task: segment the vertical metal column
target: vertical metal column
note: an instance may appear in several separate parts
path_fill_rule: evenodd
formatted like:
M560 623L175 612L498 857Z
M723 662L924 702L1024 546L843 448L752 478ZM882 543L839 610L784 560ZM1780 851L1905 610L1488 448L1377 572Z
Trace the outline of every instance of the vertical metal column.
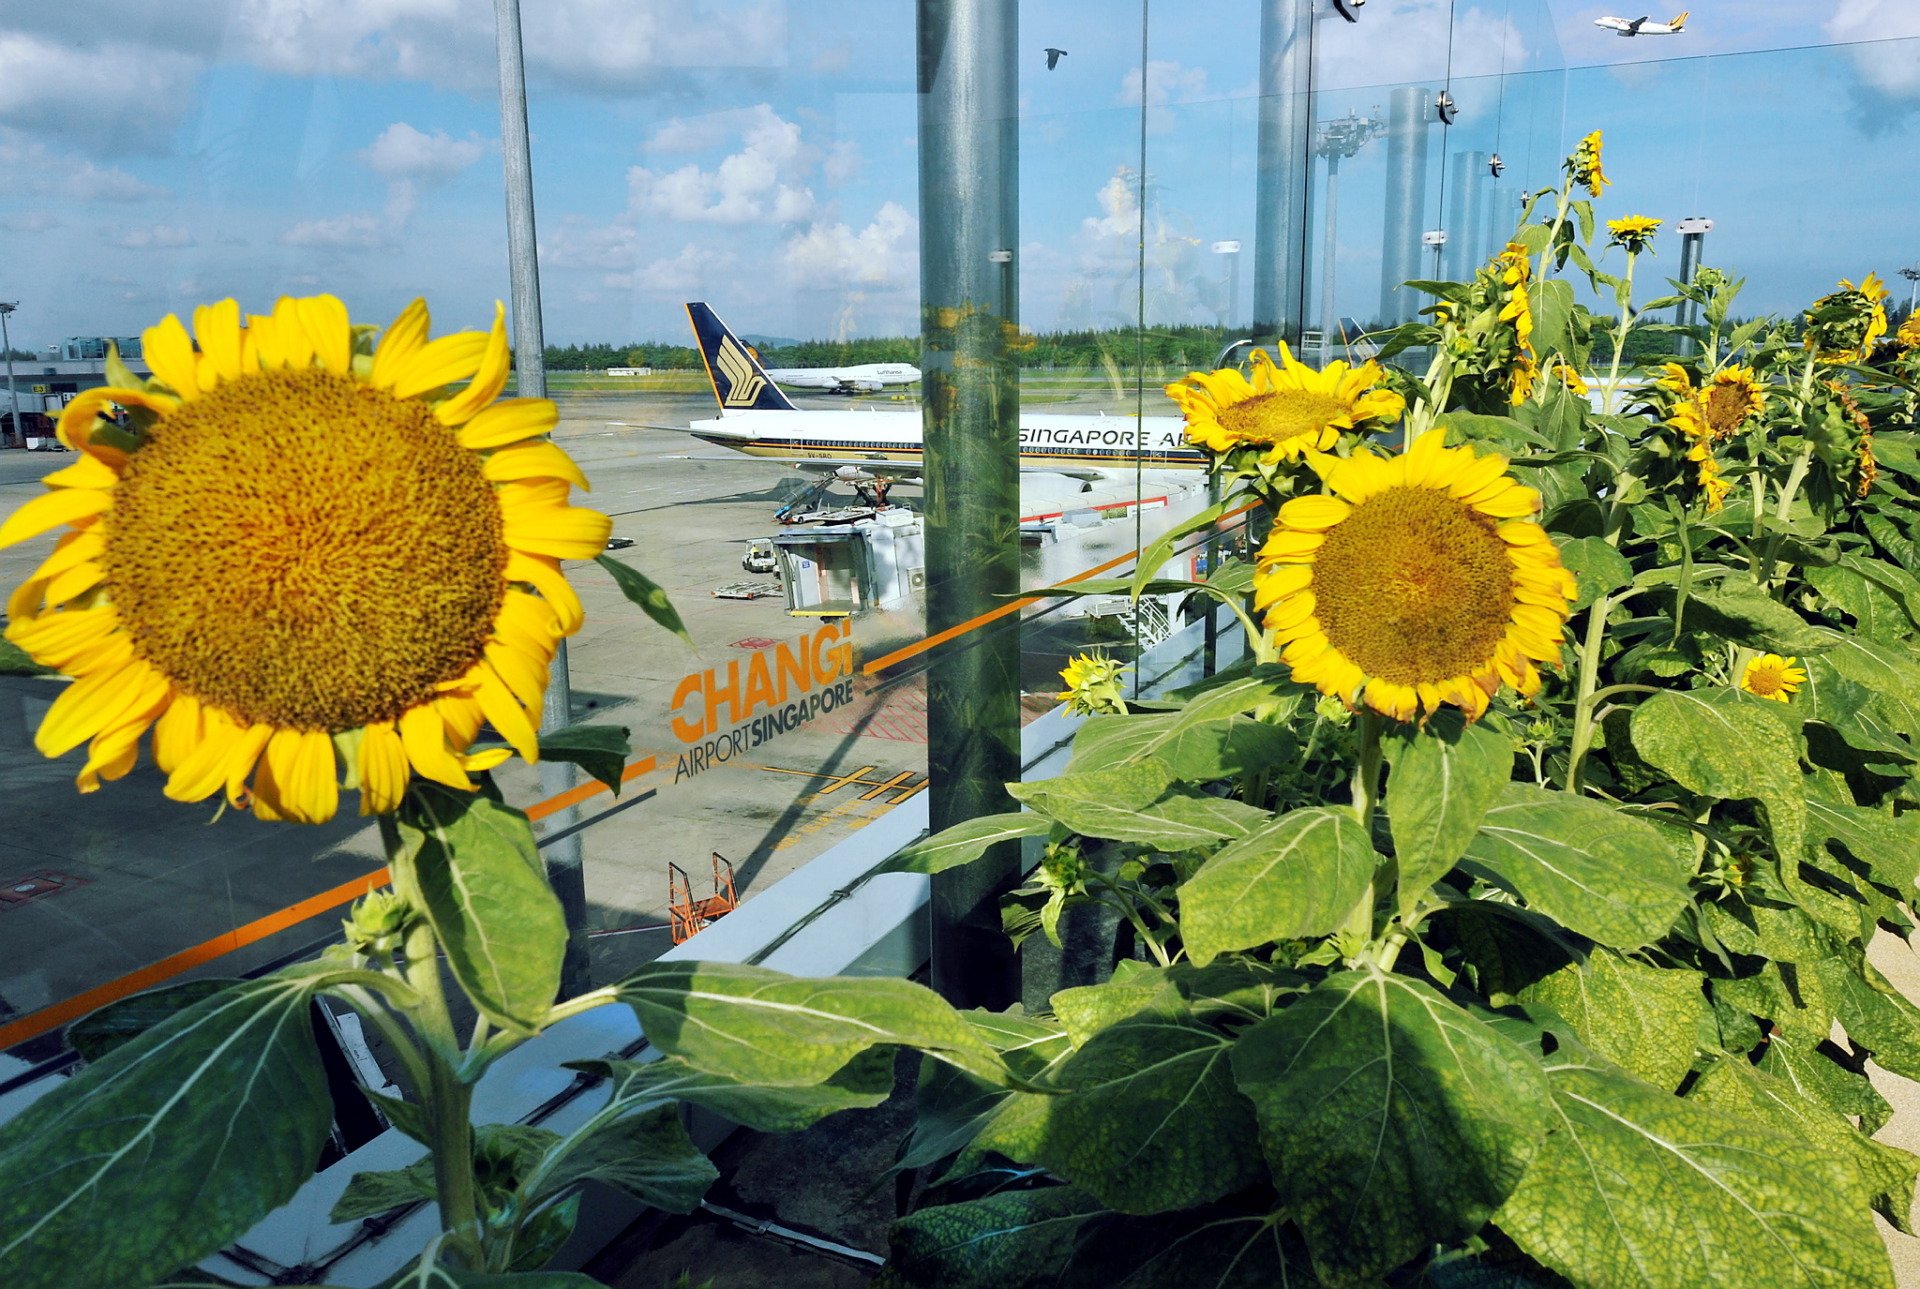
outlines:
M1432 92L1420 87L1399 87L1392 92L1389 112L1387 174L1383 237L1380 321L1390 325L1410 320L1419 306L1418 293L1402 288L1401 283L1423 276L1421 260L1428 153L1427 138L1431 112Z
M1701 264L1704 248L1704 236L1713 228L1713 220L1702 217L1689 217L1679 221L1677 229L1681 237L1681 250L1679 280L1682 285L1691 284ZM1699 320L1698 306L1691 301L1682 299L1676 308L1676 323L1681 326L1695 326ZM1676 351L1683 356L1691 355L1696 349L1691 337L1677 337Z
M506 204L516 390L519 396L543 398L547 393L521 25L518 0L495 0L504 180ZM562 972L561 996L571 996L591 988L586 932L586 908L581 836L573 832L543 849L548 876L563 909L569 934ZM561 641L553 663L540 721L541 734L571 725L570 675L566 641ZM544 761L539 768L542 789L549 797L564 792L575 784L572 764ZM577 809L569 807L547 817L547 834L569 829L577 820Z
M1258 340L1277 339L1297 341L1308 311L1305 294L1312 137L1312 66L1314 21L1311 0L1261 0L1260 94L1257 142L1255 268L1252 335Z
M1489 154L1483 151L1463 151L1452 154L1452 208L1447 225L1451 234L1443 256L1446 266L1443 276L1451 280L1466 280L1489 255L1485 248L1486 207L1492 183L1488 170Z
M17 307L17 302L0 302L0 349L4 349L10 410L10 434L24 444L25 436L21 425L10 336L7 324L11 314Z
M933 635L1001 605L1018 587L1018 384L1012 345L1017 325L1018 165L1018 0L918 0L920 244L928 584L926 630ZM1020 775L1019 736L1020 652L1017 632L1004 623L962 635L934 652L928 687L930 814L934 831L977 816L1016 808L1002 785ZM982 860L932 877L932 982L955 1006L1003 1008L1020 998L1018 960L1001 929L998 898L1018 881L1019 847L1007 844Z

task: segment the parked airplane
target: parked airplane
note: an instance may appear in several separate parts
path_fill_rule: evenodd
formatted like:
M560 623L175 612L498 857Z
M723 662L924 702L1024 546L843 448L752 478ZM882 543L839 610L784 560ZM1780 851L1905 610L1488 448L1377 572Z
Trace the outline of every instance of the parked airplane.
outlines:
M1595 25L1613 31L1620 36L1681 34L1690 11L1684 11L1666 23L1652 23L1646 15L1633 20L1629 20L1614 16L1606 16L1595 19Z
M769 369L765 373L777 384L796 388L821 390L829 393L852 395L881 392L886 386L914 384L922 378L918 368L905 363L874 363L834 368Z
M774 378L704 302L686 306L722 414L716 419L695 421L683 429L704 441L753 456L790 459L815 472L846 467L898 477L917 477L923 455L921 412L915 409L801 410L778 389ZM1137 462L1148 469L1204 469L1207 456L1187 444L1179 416L1125 416L1022 413L1019 419L1021 467L1090 480L1132 476Z

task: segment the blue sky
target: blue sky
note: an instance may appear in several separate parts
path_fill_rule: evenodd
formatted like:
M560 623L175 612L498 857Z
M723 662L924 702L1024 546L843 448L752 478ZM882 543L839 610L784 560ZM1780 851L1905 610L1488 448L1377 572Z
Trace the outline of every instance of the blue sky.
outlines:
M0 295L20 301L15 344L136 331L166 312L230 294L260 312L281 292L336 291L360 317L383 321L415 294L427 294L443 326L481 324L505 285L491 2L472 0L100 0L75 6L0 0ZM910 332L917 284L912 6L900 0L524 0L548 335L553 341L684 339L680 300L705 297L740 329L796 337ZM1707 258L1749 276L1747 308L1789 310L1845 277L1920 261L1913 157L1920 123L1920 5L1910 0L1697 0L1686 36L1621 40L1591 24L1615 6L1545 0L1369 0L1359 24L1321 24L1321 115L1383 108L1393 84L1450 85L1462 114L1444 141L1433 131L1427 222L1438 227L1475 170L1440 158L1499 149L1509 190L1548 182L1569 138L1602 127L1614 186L1602 213L1715 217ZM1250 306L1258 37L1255 0L1152 1L1143 76L1139 7L1116 0L1028 0L1022 12L1022 310L1031 328L1121 322L1134 308L1142 97L1146 99L1148 314L1153 321L1216 321L1226 307L1228 262L1208 250L1215 240L1242 239L1241 314ZM1370 317L1379 299L1383 140L1343 164L1334 257L1339 313ZM1070 52L1051 73L1039 54L1049 44Z

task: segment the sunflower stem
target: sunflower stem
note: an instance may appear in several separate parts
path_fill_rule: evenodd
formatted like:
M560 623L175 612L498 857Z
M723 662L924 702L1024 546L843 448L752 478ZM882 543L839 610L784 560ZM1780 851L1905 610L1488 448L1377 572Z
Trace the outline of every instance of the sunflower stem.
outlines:
M483 1270L482 1230L473 1161L473 1137L470 1119L472 1089L439 1054L428 1051L429 1091L424 1104L442 1226L456 1263L468 1269Z
M1565 790L1575 793L1581 792L1584 762L1593 740L1595 724L1592 717L1596 702L1596 684L1601 650L1604 643L1606 619L1615 603L1610 596L1601 595L1590 608L1587 630L1579 652L1579 673Z
M1632 302L1632 287L1637 253L1629 247L1626 254L1626 263L1620 300L1621 310L1620 326L1615 336L1607 388L1603 401L1604 412L1608 415L1615 413L1618 388L1618 377L1628 333L1633 321Z
M1782 489L1776 514L1779 526L1769 537L1762 559L1759 583L1763 590L1770 585L1779 548L1785 538L1785 526L1788 522L1792 505L1808 473L1815 446L1810 440L1796 456L1785 484Z
M1358 758L1352 782L1352 805L1360 826L1370 834L1372 819L1378 800L1382 757L1381 736L1387 718L1371 711L1363 710L1360 715Z

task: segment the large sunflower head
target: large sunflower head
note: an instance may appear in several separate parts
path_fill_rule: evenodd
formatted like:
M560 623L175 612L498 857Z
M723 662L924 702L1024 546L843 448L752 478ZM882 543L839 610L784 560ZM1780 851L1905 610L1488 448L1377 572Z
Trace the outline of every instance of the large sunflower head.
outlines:
M1276 365L1263 349L1254 351L1251 380L1234 367L1209 373L1194 372L1165 390L1183 409L1188 441L1220 454L1244 447L1265 448L1263 462L1268 464L1333 447L1343 430L1397 421L1406 406L1401 396L1380 386L1385 372L1372 360L1355 367L1337 359L1318 372L1298 361L1284 343L1279 346L1280 364Z
M1451 702L1476 719L1503 683L1529 696L1541 683L1536 664L1556 661L1576 587L1545 530L1528 518L1540 508L1539 494L1507 476L1505 457L1444 446L1444 427L1423 434L1405 454L1387 457L1363 448L1344 460L1318 455L1309 458L1330 494L1296 498L1280 508L1276 529L1260 551L1255 584L1256 603L1297 679L1343 701L1408 721Z
M1821 362L1842 363L1865 362L1871 357L1876 343L1889 327L1884 303L1890 294L1876 274L1869 273L1857 287L1849 280L1842 279L1837 290L1817 300L1804 316L1806 324L1804 344Z
M1895 339L1903 350L1910 351L1920 347L1920 310L1909 314L1896 332Z
M1678 373L1680 382L1677 388L1670 378L1658 382L1661 386L1682 395L1670 413L1669 424L1691 437L1718 441L1731 436L1766 408L1764 389L1752 368L1736 365L1723 368L1701 387L1694 390L1684 370L1670 363L1670 370Z
M84 793L131 770L147 731L170 798L195 802L219 792L263 818L321 823L335 814L339 787L358 788L363 815L394 810L412 772L462 789L506 752L466 753L485 721L528 760L537 757L536 719L557 641L580 626L582 610L559 563L602 551L611 521L568 504L569 488L587 484L576 464L543 436L557 423L555 405L543 399L500 400L510 363L502 309L490 330L430 338L426 304L415 300L372 346L335 297L281 298L271 315L242 318L233 299L195 310L194 336L171 314L142 337L154 379L84 391L60 416L59 436L85 455L45 479L50 489L0 525L0 547L62 528L55 550L10 597L7 639L74 679L42 720L35 745L49 757L89 744L77 784Z

